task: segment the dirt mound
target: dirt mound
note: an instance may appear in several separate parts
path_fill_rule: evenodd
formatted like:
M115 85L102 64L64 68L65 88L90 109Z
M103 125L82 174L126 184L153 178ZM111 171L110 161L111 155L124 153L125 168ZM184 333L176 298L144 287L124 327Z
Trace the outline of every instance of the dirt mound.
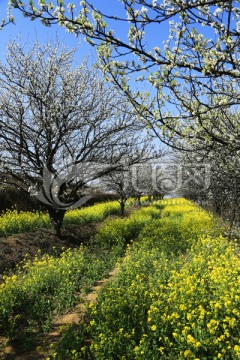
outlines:
M15 269L16 265L20 263L24 258L27 253L30 258L34 258L35 255L39 253L40 249L42 255L46 253L52 255L57 256L62 252L64 248L72 248L77 247L81 244L88 244L96 232L96 222L84 225L69 225L62 230L62 236L61 241L57 236L53 234L53 231L47 229L43 229L32 232L27 232L23 234L18 234L7 237L0 238L0 281L3 274L9 273L10 271Z

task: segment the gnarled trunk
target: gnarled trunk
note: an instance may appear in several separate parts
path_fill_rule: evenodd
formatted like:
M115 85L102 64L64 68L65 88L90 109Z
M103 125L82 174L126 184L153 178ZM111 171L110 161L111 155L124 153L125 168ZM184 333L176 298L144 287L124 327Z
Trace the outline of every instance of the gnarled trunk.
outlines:
M49 207L48 210L49 215L54 229L55 233L57 236L57 237L61 238L61 229L65 213L66 213L66 210L51 208L53 207Z

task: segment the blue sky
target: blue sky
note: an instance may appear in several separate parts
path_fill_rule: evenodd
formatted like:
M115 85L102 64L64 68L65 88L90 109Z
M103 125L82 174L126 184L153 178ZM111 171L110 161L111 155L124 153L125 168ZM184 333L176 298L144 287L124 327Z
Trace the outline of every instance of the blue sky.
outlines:
M16 25L10 24L3 28L0 33L0 61L4 61L7 50L6 46L9 40L13 40L19 36L23 44L29 43L30 44L37 40L41 43L44 43L50 40L55 41L57 37L59 41L70 48L76 47L78 49L75 55L75 59L76 65L80 64L84 57L88 57L89 66L97 62L97 56L95 48L88 44L83 38L76 38L75 34L70 34L63 28L57 25L53 25L52 27L47 27L41 24L39 20L32 21L28 18L24 18L22 14L19 10L13 11ZM117 14L122 14L125 18L125 12L120 1L114 0L93 0L94 4L98 5L110 15ZM114 29L118 36L127 39L128 28L129 24L127 23L121 23L113 21L113 22L109 24ZM7 17L8 0L0 0L0 20ZM129 85L134 89L138 88L142 91L152 91L147 83L139 83L137 84L132 80ZM158 32L154 32L151 37L150 41L158 41ZM75 2L78 5L80 0ZM66 0L67 4L71 0Z
M77 56L77 62L81 62L81 60L84 56L89 55L90 61L96 61L97 60L95 49L88 44L82 39L77 38L72 34L67 33L64 29L58 26L53 26L50 28L44 26L38 21L31 21L27 18L24 18L22 14L18 11L15 11L14 13L16 25L10 24L1 30L0 35L0 60L4 60L4 53L6 53L6 45L10 39L14 39L20 35L22 43L29 42L30 44L37 40L41 43L44 43L49 40L53 40L54 41L57 37L60 42L64 44L69 48L78 47ZM1 19L6 17L7 10L8 0L0 0L0 9Z
M20 11L14 11L16 25L10 24L4 28L0 33L0 60L4 60L4 53L6 53L6 45L9 39L14 39L18 36L21 36L23 44L27 42L32 43L37 39L41 44L51 39L53 42L57 38L62 43L70 48L79 47L75 57L76 63L80 64L84 56L88 56L90 65L97 61L97 57L95 49L87 43L85 42L83 38L77 38L72 34L67 33L64 29L59 26L55 25L49 28L42 25L38 20L32 21L28 18L24 18ZM151 50L153 46L163 47L163 41L168 38L169 30L168 20L159 27L159 25L152 25L147 35L148 50ZM121 1L113 0L92 0L93 4L100 7L102 11L110 15L118 15L122 14L125 18L125 13ZM128 28L129 24L127 23L116 22L112 20L109 25L115 30L115 32L119 38L127 39ZM6 18L7 10L8 0L0 0L0 10L1 18ZM137 86L141 91L147 90L154 94L154 90L149 83L145 82L146 83L138 83ZM209 31L209 27L205 30L201 25L199 31L208 37L213 36ZM131 81L130 86L136 89L136 84ZM79 0L74 2L79 5ZM71 0L65 0L67 4ZM25 0L27 4L29 0Z
M45 27L37 20L31 22L29 18L24 18L22 14L18 11L14 11L14 15L16 20L16 25L11 24L4 28L0 33L0 59L2 59L6 48L6 44L9 38L14 39L17 35L21 35L22 41L25 42L27 41L32 42L37 39L40 42L45 42L49 39L55 40L57 35L59 40L70 48L79 46L79 40L81 40L80 50L78 52L78 60L89 53L92 58L96 60L97 59L95 49L85 42L83 39L77 39L73 34L69 34L62 28L56 25L52 26L51 28ZM168 38L168 32L169 28L168 21L160 26L158 25L152 25L149 30L147 36L147 42L150 51L154 46L163 47L163 41ZM99 7L105 13L112 15L121 15L126 16L123 6L119 0L92 0L91 2L97 7ZM117 36L123 38L123 40L127 40L128 23L123 24L115 21L110 21L110 26L114 29ZM0 0L0 10L1 18L6 18L7 12L8 0ZM214 30L211 34L209 27L205 30L201 25L199 30L206 36L209 37L214 36ZM79 0L77 1L72 1L76 4L79 4ZM71 0L65 0L66 4ZM29 0L26 1L27 4Z
M39 20L32 21L28 18L24 18L22 14L19 10L13 12L15 19L16 25L10 24L3 28L0 34L0 60L4 61L4 58L7 51L6 49L6 45L9 39L14 39L19 35L23 44L27 42L30 44L37 40L41 43L44 43L49 40L55 41L57 37L60 42L70 48L78 47L75 57L76 64L80 64L82 60L85 56L88 56L90 66L98 61L95 49L91 46L82 38L76 38L74 34L70 34L63 28L54 24L51 28L42 25ZM153 46L163 47L163 41L167 39L169 27L167 22L160 27L157 25L151 27L146 40L150 51ZM98 7L103 11L110 15L121 15L126 16L125 11L121 2L116 0L92 0L92 3ZM109 26L114 29L117 36L127 40L127 37L129 24L113 21L109 21ZM130 87L133 89L137 89L143 92L148 90L154 97L155 91L148 82L138 82L137 85L134 81L130 81ZM0 10L1 18L6 18L8 2L8 0L0 0ZM74 2L78 5L80 0ZM65 0L66 4L71 0ZM29 0L25 0L27 4Z
M0 59L3 59L6 51L6 44L9 39L13 39L20 35L23 43L27 41L32 42L37 39L41 43L51 39L55 40L57 35L60 41L70 48L79 46L79 41L81 44L78 53L78 60L89 53L94 62L97 59L95 49L85 42L83 39L77 38L72 34L67 33L64 29L56 25L55 25L50 28L44 26L37 20L31 22L29 18L24 18L22 14L18 11L14 11L16 25L11 24L4 28L0 33ZM96 6L100 4L101 10L105 11L110 15L116 14L118 15L122 13L125 18L125 12L122 6L121 2L109 0L93 0L93 2ZM126 40L128 31L128 25L130 25L112 21L110 23L118 35ZM159 31L152 31L151 36L148 40L151 46L150 47L159 42L158 36L160 35L160 43L165 38L168 32L162 31L159 35ZM8 2L8 0L0 0L0 10L1 18L6 18ZM66 4L71 1L66 0ZM157 45L161 47L161 43ZM76 4L80 2L77 0Z

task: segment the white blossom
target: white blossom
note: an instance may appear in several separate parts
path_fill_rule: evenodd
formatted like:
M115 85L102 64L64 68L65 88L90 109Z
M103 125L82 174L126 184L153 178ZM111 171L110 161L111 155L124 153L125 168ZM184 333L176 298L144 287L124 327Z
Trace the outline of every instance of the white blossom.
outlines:
M147 13L148 11L149 10L145 7L142 7L141 10L142 13Z

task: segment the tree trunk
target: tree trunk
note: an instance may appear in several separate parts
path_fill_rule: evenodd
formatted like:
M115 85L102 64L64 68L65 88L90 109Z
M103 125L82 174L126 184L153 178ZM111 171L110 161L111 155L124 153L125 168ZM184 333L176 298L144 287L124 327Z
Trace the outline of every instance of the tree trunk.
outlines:
M58 238L61 238L61 229L64 217L66 210L51 208L53 207L49 207L48 210L49 215L54 229L55 233Z
M123 200L122 199L120 203L121 211L121 215L124 216L125 208L125 201Z
M138 205L141 206L141 196L137 196Z

